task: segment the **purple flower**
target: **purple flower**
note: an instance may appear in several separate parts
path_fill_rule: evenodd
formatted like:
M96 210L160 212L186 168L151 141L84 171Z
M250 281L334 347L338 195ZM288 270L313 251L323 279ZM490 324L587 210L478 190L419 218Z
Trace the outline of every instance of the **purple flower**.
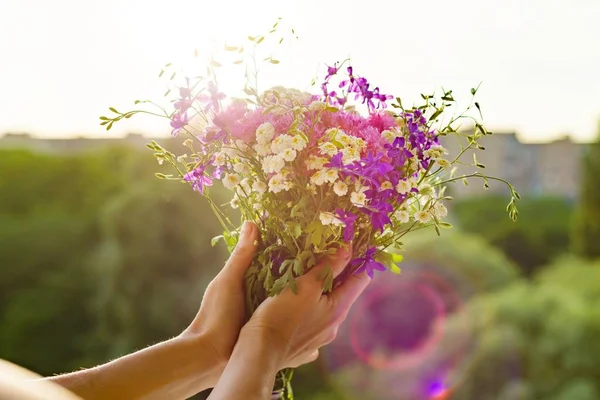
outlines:
M332 156L329 163L325 164L325 167L343 169L344 165L342 160L343 156L343 152L338 152L336 155Z
M338 71L337 63L333 63L335 64L332 66L328 66L327 69L327 74L325 80L329 80L332 76L336 75Z
M224 93L218 91L216 84L212 81L207 83L207 88L209 95L203 95L199 96L199 100L206 103L205 112L211 109L216 113L221 112L220 101L226 98Z
M177 135L181 129L187 125L189 121L187 113L175 112L171 118L171 120L170 125L173 129L171 133L173 136L177 136Z
M376 270L381 271L385 271L386 269L384 265L376 261L374 257L376 251L376 247L371 247L367 249L364 257L355 259L350 262L351 265L359 265L355 272L355 273L359 274L366 270L367 275L371 278L373 278L374 272Z
M213 180L209 176L205 175L205 170L206 166L202 165L184 175L183 179L188 182L192 182L192 186L193 190L197 191L201 194L203 194L204 188L206 186L210 186L213 184Z
M354 237L354 224L357 218L357 216L351 212L340 209L336 209L335 211L338 218L340 220L344 223L344 227L343 234L345 242L350 242Z
M392 211L393 211L393 207L383 198L373 198L363 212L370 217L371 224L377 231L383 232L385 228L385 225L392 223L389 216ZM371 191L376 195L379 191Z

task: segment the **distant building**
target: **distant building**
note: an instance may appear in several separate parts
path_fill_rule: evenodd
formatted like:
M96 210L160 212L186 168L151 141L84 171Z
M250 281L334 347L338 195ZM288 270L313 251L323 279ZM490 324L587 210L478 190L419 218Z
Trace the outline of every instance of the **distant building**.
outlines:
M521 143L515 133L496 133L482 138L478 141L486 150L467 151L460 160L469 164L473 164L473 155L475 151L478 163L485 165L486 169L480 169L468 166L459 166L459 175L480 171L488 175L500 177L512 183L520 194L527 196L552 195L572 199L577 198L580 176L580 162L584 149L584 145L573 142L567 137L549 143L537 144ZM455 193L474 195L484 194L483 183L480 179L472 179L467 186L459 182L451 186L451 190ZM461 148L459 142L454 136L444 141L444 145L449 149L450 154L458 154ZM490 181L490 188L487 193L506 193L506 187L499 182Z
M486 149L476 151L477 161L487 167L482 170L466 165L459 166L459 175L467 174L478 171L505 179L514 185L519 193L525 196L553 195L572 199L576 199L580 177L580 160L584 150L584 145L572 142L568 137L549 143L539 144L521 143L515 133L495 133L478 140ZM27 148L35 151L51 153L67 153L88 151L111 145L126 145L144 150L146 145L151 139L139 134L130 134L124 138L103 138L49 139L35 138L25 134L7 134L0 138L0 148ZM506 193L506 187L498 182L490 181L490 190L484 191L481 179L471 179L468 187L459 181L449 187L449 190L456 194L467 195L477 195ZM460 142L455 136L442 141L451 154L457 155L461 149ZM168 147L180 147L180 142L174 143L168 136L156 140ZM468 151L459 159L468 164L473 164L473 151Z
M74 153L93 150L113 145L129 145L133 147L145 148L145 144L152 140L140 134L130 134L123 138L71 138L67 139L47 138L36 138L26 134L16 134L10 133L0 137L0 149L11 149L26 148L37 152L50 153Z

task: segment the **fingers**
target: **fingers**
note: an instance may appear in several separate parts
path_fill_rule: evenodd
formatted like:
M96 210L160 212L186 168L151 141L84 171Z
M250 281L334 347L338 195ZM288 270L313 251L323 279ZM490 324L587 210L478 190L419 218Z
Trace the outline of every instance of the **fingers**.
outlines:
M339 314L342 319L344 319L353 303L354 303L370 282L371 280L365 272L358 274L354 274L350 276L337 288L333 291L329 297L335 309L334 313Z
M220 274L221 275L236 280L242 280L246 271L250 265L257 250L257 246L255 246L255 242L258 238L258 229L254 223L249 221L245 221L241 230L237 245Z
M303 276L297 278L297 282L299 289L306 290L310 290L310 292L318 292L319 296L321 293L323 280L326 276L327 268L331 268L333 273L334 278L342 272L350 260L352 255L352 251L350 247L341 248L335 256L328 256L311 269L310 271Z

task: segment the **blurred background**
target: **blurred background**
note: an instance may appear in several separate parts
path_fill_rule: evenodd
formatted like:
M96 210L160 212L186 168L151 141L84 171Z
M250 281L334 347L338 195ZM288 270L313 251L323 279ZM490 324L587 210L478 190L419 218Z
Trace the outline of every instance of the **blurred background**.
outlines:
M2 0L0 8L0 356L46 376L92 366L179 334L195 314L204 290L227 258L224 247L210 247L210 239L221 232L206 202L184 185L157 180L153 174L161 170L144 146L152 137L166 146L176 146L177 139L169 139L168 121L135 119L106 132L97 123L108 107L126 108L136 99L161 95L164 89L156 74L165 63L183 61L196 49L207 54L219 43L238 41L269 28L279 15L298 32L299 40L278 50L282 65L264 75L264 87L279 84L304 88L325 64L351 57L356 68L387 91L410 100L441 86L466 94L481 82L480 97L485 123L495 134L482 143L488 150L477 155L489 173L512 181L523 198L518 222L510 222L504 209L509 196L500 185L484 190L479 182L453 185L450 218L455 227L438 238L432 230L408 239L402 276L378 275L347 319L336 340L315 363L298 370L294 381L297 399L333 400L512 399L600 400L600 105L599 2L595 0L500 0L489 3L475 0L412 2L310 1L151 1ZM222 80L224 86L236 87L239 77L231 75Z

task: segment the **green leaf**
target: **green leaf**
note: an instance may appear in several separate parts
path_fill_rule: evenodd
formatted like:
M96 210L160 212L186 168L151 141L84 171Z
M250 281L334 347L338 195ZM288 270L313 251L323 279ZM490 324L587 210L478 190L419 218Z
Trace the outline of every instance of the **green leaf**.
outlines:
M164 72L164 70L161 70L158 76L160 78L163 76Z
M404 257L400 254L387 252L386 251L381 252L375 257L377 261L382 263L388 270L395 274L401 274L401 269L396 265L403 261Z
M302 275L304 272L304 263L299 259L295 259L293 263L293 272L298 276Z
M167 177L167 175L160 173L155 173L155 176L159 179L166 179Z
M279 268L279 272L282 273L284 273L284 271L288 272L290 265L291 267L295 259L288 259L283 261Z
M281 62L278 60L274 59L270 59L269 63L270 62L272 64L278 64Z
M296 238L300 237L302 233L301 223L295 223L293 226L293 237Z
M236 51L240 48L236 46L231 46L225 45L224 47L225 51Z
M432 114L432 115L429 119L429 121L431 121L435 120L438 116L442 114L443 110L443 106L439 108Z
M273 296L279 294L284 289L288 282L288 276L289 275L285 274L284 275L277 279L273 284L270 290L269 295L269 296Z
M224 240L225 242L225 239L223 235L219 235L214 237L211 239L211 245L212 247L216 246L216 245L220 240Z
M263 40L264 42L265 37L263 36L261 36L257 38L256 43L256 44L260 44Z
M322 280L323 284L322 289L326 292L327 292L331 291L333 282L333 270L331 266L332 265L328 265L320 271L317 277L318 280Z
M115 108L111 107L109 107L109 110L114 113L118 113L118 112Z
M290 271L288 281L291 291L295 294L297 294L297 287L296 283L295 278L291 273L291 269Z

